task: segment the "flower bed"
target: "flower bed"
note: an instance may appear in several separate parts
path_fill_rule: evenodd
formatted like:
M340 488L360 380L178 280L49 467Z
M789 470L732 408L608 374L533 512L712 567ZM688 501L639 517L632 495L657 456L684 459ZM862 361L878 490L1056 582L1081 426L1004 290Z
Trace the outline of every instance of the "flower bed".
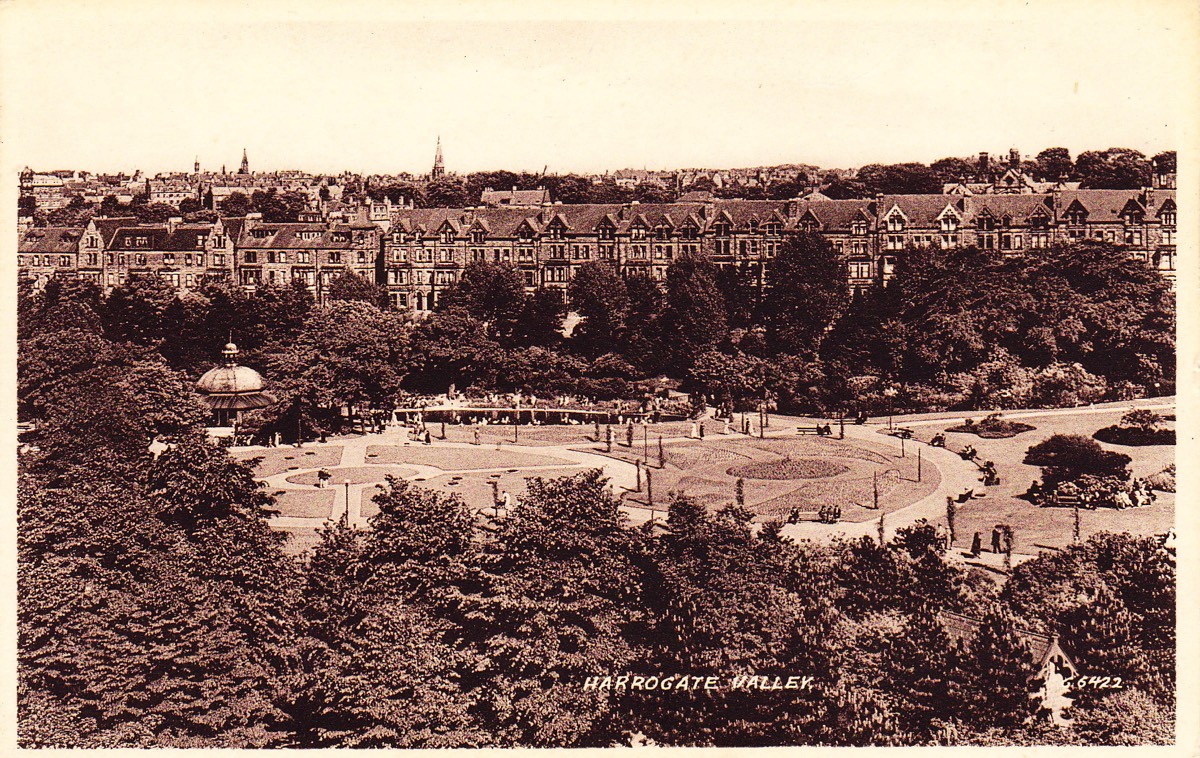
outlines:
M850 470L843 464L825 459L816 459L802 458L754 462L729 468L726 473L731 476L753 479L783 480L829 478Z
M974 434L985 439L993 439L1010 438L1025 432L1035 430L1034 426L1027 424L1005 420L998 414L991 414L982 421L976 422L968 417L962 424L946 428L945 432L968 433Z
M1094 439L1106 443L1127 446L1171 445L1176 444L1176 435L1174 430L1157 428L1153 429L1116 425L1112 425L1098 430L1092 435Z

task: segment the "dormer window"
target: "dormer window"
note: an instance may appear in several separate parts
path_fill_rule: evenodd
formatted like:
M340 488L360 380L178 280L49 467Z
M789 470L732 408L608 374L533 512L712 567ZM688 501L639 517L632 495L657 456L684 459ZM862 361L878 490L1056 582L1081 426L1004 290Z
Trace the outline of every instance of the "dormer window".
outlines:
M1160 215L1160 223L1164 226L1176 226L1176 210L1171 210L1169 211L1163 211Z
M1049 224L1049 220L1047 216L1043 214L1038 214L1030 217L1028 220L1030 227L1036 229L1046 229Z
M445 229L442 234L442 244L453 244L455 239L455 235L452 229Z
M633 226L630 230L631 238L635 240L644 240L646 237L646 228L639 226Z
M977 228L981 231L992 231L996 228L995 219L989 215L982 215L977 220Z
M724 221L714 224L714 234L719 237L729 237L731 230L730 224Z
M892 232L902 232L905 228L905 222L903 216L898 213L888 216L887 221L887 231Z
M614 237L614 230L612 226L607 224L597 227L597 233L598 239L602 240L611 241Z
M1143 216L1140 212L1134 211L1129 211L1123 215L1123 220L1126 225L1140 225L1143 220Z
M687 225L681 229L681 235L683 239L692 240L697 239L697 228L691 225Z
M764 224L763 233L768 236L779 236L782 232L782 224L774 221Z
M550 239L558 240L563 238L563 228L558 224L554 224L546 228L546 236Z
M854 235L865 235L867 232L867 225L865 221L861 220L856 220L851 223L851 233Z
M482 230L476 229L471 232L471 242L476 245L483 244L485 241L486 235Z
M518 236L521 241L526 242L532 241L534 237L533 232L527 225L523 225L518 232Z
M666 240L670 238L670 230L664 225L660 225L655 228L655 234L657 239L662 240Z
M957 231L959 224L959 219L953 213L947 213L941 217L940 227L942 232L952 232Z

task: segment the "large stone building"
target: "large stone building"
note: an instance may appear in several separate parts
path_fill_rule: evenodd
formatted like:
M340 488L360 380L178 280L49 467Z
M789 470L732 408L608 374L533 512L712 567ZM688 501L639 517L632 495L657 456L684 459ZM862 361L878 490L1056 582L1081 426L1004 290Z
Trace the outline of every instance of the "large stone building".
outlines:
M133 219L96 218L83 229L34 228L23 236L19 252L19 272L39 283L54 275L79 274L109 289L137 274L156 273L183 291L213 280L233 281L251 290L263 282L301 281L324 303L330 280L350 270L385 287L396 307L422 312L430 310L471 261L508 262L520 270L528 287L564 290L579 267L590 261L605 261L625 273L640 273L661 281L674 259L686 254L704 254L720 267L738 267L761 285L767 262L777 254L788 234L806 230L825 236L846 262L851 288L860 291L891 276L897 255L909 246L942 249L971 246L1014 254L1042 249L1062 240L1098 239L1121 246L1128 255L1147 261L1171 280L1175 271L1177 212L1174 190L1148 188L1141 190L1072 190L1041 194L897 195L854 200L802 199L787 201L714 200L673 204L545 205L529 208L508 207L415 209L380 203L355 215L306 213L302 223L265 223L259 214L188 225L177 218L160 225L137 225Z

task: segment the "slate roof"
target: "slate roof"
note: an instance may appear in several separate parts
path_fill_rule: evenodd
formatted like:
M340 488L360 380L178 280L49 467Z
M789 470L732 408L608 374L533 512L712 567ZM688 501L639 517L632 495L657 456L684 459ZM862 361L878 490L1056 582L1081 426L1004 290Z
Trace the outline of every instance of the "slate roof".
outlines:
M19 248L19 253L46 253L59 254L76 252L84 229L71 227L35 227L26 232L20 241Z
M1059 646L1057 638L1023 629L1017 628L1016 633L1029 647L1039 671L1044 668L1053 656L1062 655L1072 669L1078 670L1076 666ZM953 643L961 643L964 647L969 646L982 624L982 620L942 610L938 615L939 620Z
M525 190L497 190L485 189L481 195L481 202L486 205L493 206L538 206L550 200L549 191L545 189Z
M885 195L878 203L877 212L880 218L886 218L893 207L897 207L906 217L908 226L934 228L939 226L938 218L948 205L953 205L960 215L965 215L965 201L961 196L937 194L914 194L910 195Z
M1107 190L1090 189L1059 192L1058 207L1060 216L1077 201L1088 213L1087 219L1089 223L1120 222L1121 213L1131 198L1137 199L1141 194L1131 190Z

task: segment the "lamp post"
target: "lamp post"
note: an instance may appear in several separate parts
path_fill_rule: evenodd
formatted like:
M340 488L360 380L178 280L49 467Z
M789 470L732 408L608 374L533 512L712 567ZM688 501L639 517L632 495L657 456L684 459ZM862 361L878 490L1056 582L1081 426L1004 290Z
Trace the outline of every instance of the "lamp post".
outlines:
M889 387L882 392L889 400L889 411L888 426L889 430L893 429L894 403L894 399L897 394L897 390L893 387Z
M350 500L349 487L352 482L348 479L344 479L346 519L349 525L350 520Z
M648 423L644 417L643 422L643 442L644 450L643 461L647 469L649 469L648 458Z

